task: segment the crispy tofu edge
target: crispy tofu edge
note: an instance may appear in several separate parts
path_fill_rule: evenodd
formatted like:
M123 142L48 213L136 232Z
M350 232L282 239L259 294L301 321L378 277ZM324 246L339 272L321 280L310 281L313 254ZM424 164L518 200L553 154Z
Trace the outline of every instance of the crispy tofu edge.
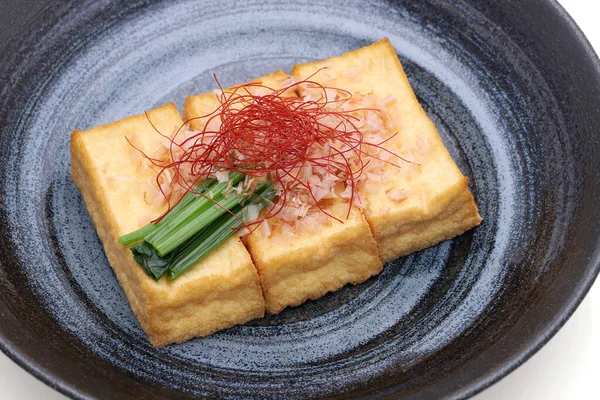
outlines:
M475 227L481 223L482 219L478 212L472 193L468 190L459 190L452 198L446 201L442 211L428 219L398 225L394 231L378 237L376 232L372 229L377 240L382 261L387 262L392 260L435 245L443 241L451 239ZM464 185L468 185L468 178L464 179Z

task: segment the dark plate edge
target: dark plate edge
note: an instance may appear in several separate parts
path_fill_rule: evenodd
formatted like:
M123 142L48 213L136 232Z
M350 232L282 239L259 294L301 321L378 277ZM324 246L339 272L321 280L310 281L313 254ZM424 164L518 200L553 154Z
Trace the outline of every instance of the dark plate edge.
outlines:
M84 400L93 399L93 397L84 395L78 390L72 386L65 383L57 379L50 373L44 369L38 367L35 361L25 356L17 349L6 341L4 337L0 336L0 350L6 355L15 363L31 375L51 388L70 398L78 400Z
M519 354L514 355L501 366L490 373L479 378L469 387L450 396L457 399L466 399L482 392L486 389L510 374L534 355L552 339L576 311L583 301L600 274L600 249L596 248L595 255L590 260L590 267L586 282L580 283L578 292L570 297L570 302L563 307L563 312L557 315L545 329L544 334L540 336ZM568 25L577 38L587 54L594 63L596 72L600 76L600 58L578 24L560 3L556 0L549 0L549 4L554 10Z

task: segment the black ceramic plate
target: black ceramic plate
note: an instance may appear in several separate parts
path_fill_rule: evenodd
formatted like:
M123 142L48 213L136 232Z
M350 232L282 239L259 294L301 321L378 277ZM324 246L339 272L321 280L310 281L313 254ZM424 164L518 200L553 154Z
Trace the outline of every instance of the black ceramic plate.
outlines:
M354 397L459 398L474 394L518 366L549 339L571 314L597 276L599 264L600 208L600 77L598 60L579 30L555 2L537 0L491 1L475 0L334 2L312 1L92 1L73 2L1 1L0 128L0 348L22 366L54 388L76 398L187 398L195 396L261 398ZM111 270L69 173L69 132L105 123L172 101L181 106L186 95L213 89L212 72L216 72L224 84L238 83L299 62L337 55L386 36L392 40L422 105L434 121L456 161L470 181L485 222L480 227L453 240L390 263L379 277L286 312L180 345L157 349L150 346L133 316Z

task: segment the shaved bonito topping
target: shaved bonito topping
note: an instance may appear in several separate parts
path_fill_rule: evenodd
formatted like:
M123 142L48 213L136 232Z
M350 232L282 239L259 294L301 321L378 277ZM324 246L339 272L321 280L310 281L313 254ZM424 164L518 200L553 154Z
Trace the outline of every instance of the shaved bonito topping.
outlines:
M408 194L404 191L397 188L391 188L386 191L386 193L391 200L395 202L399 203L407 199L408 198Z
M247 226L260 226L261 234L290 233L289 229L303 231L319 228L320 224L332 219L342 222L343 218L329 212L327 201L338 199L347 205L346 219L349 215L352 207L363 208L363 202L358 190L362 187L372 189L393 179L395 174L392 170L414 173L415 159L425 157L432 149L426 138L417 138L414 147L399 153L390 150L386 143L395 137L394 125L385 110L397 100L394 95L381 99L372 94L351 93L341 88L329 87L309 79L303 80L285 79L282 89L274 89L257 82L215 91L218 102L217 108L209 114L196 118L204 122L201 131L191 131L184 125L169 136L163 135L164 141L150 157L141 152L157 172L156 186L170 209L187 191L193 191L194 182L212 177L223 183L231 172L240 172L248 176L239 186L226 189L225 194L235 191L239 193L256 187L256 182L268 180L274 183L279 197L260 217L248 218ZM406 194L392 190L388 195L393 201L400 202L406 198ZM301 93L300 97L291 96L293 92ZM262 223L268 219L268 230ZM316 73L328 73L325 69Z

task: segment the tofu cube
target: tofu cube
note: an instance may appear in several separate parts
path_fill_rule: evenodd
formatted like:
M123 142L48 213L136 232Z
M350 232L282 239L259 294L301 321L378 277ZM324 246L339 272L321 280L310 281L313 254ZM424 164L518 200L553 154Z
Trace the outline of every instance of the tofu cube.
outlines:
M329 292L337 291L347 284L358 284L381 272L382 264L378 256L377 245L361 212L354 207L346 220L347 204L338 202L331 205L322 205L326 211L343 221L343 223L330 219L310 233L299 233L288 238L281 233L266 237L256 230L247 239L247 245L260 275L267 312L271 314L277 314L287 307L300 305L309 299L317 299Z
M219 330L264 316L264 302L257 272L247 251L239 238L233 237L176 280L170 282L165 276L157 282L147 276L133 258L129 248L118 243L117 238L146 224L163 213L168 206L148 200L157 173L144 158L127 142L126 138L142 151L151 155L164 140L154 129L148 120L163 134L170 135L184 123L174 104L168 104L142 115L133 116L107 125L73 133L71 141L72 177L81 194L104 247L107 257L126 295L134 313L153 345L158 346L183 342L191 338L208 335Z
M299 81L312 76L312 80L327 86L345 89L355 95L373 95L380 99L396 99L382 111L390 123L383 135L387 138L394 136L384 145L391 151L411 162L403 162L401 168L391 165L385 167L389 172L390 180L370 188L366 185L359 191L366 205L364 212L378 245L381 259L385 262L433 245L456 236L478 225L481 221L472 195L468 189L468 180L460 171L445 147L435 127L418 102L391 43L386 38L372 45L336 57L294 66L291 75Z

